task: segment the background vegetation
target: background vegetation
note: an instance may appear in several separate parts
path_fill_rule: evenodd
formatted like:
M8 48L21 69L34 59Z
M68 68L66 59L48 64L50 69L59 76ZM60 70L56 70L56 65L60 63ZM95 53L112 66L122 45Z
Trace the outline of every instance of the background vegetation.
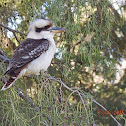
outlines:
M100 107L97 102L103 105L108 110L112 112L116 110L120 111L124 110L125 113L113 115L121 125L126 125L126 76L125 72L126 64L126 24L125 20L126 16L126 8L125 1L119 0L118 2L110 0L0 0L0 49L0 66L1 78L0 82L1 88L6 79L4 75L8 62L8 58L11 58L13 51L26 36L23 33L27 34L27 30L30 22L37 18L45 18L47 17L54 21L55 25L66 28L67 29L64 34L56 36L55 40L57 43L57 52L50 67L45 75L20 78L15 84L16 85L5 91L0 91L0 126L55 126L57 125L64 126L96 126L110 126L117 125L117 122L112 119L109 115L105 114L105 110ZM19 34L17 31L23 32ZM7 25L10 29L8 30Z

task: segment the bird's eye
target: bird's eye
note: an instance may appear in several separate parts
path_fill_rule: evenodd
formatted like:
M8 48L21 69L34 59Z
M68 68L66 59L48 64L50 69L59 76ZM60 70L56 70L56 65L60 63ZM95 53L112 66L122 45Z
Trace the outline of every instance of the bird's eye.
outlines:
M48 25L43 28L46 29L46 30L52 26Z
M37 32L39 32L44 31L51 27L52 26L48 25L46 26L41 28L37 28L36 26L35 30Z

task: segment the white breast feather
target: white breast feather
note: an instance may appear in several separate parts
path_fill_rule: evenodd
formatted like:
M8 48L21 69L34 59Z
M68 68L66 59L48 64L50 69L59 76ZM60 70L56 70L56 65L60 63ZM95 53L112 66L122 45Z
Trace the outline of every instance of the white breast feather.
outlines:
M56 48L55 43L53 39L52 39L48 41L51 41L51 45L50 43L49 48L46 52L43 53L37 58L28 64L28 66L20 72L19 77L23 76L24 75L31 75L32 74L39 75L41 70L46 71L49 66L50 66L52 58L54 57L55 51Z

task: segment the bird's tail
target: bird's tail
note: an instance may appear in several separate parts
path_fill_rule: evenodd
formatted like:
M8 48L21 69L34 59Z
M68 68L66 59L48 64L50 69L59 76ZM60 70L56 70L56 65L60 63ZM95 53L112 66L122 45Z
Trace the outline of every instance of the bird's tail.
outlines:
M5 90L11 87L13 84L17 79L17 77L13 76L12 75L9 79L4 85L1 90Z

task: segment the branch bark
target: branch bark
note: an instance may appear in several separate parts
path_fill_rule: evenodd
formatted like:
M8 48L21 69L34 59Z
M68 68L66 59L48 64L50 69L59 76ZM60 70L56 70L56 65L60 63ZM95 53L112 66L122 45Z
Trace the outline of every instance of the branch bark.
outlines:
M22 35L28 35L24 33L10 28L7 26L1 23L0 22L0 26L6 28L4 29L8 29L10 31L14 33L18 33Z
M0 61L4 63L9 63L10 59L6 57L6 56L2 50L0 48Z

